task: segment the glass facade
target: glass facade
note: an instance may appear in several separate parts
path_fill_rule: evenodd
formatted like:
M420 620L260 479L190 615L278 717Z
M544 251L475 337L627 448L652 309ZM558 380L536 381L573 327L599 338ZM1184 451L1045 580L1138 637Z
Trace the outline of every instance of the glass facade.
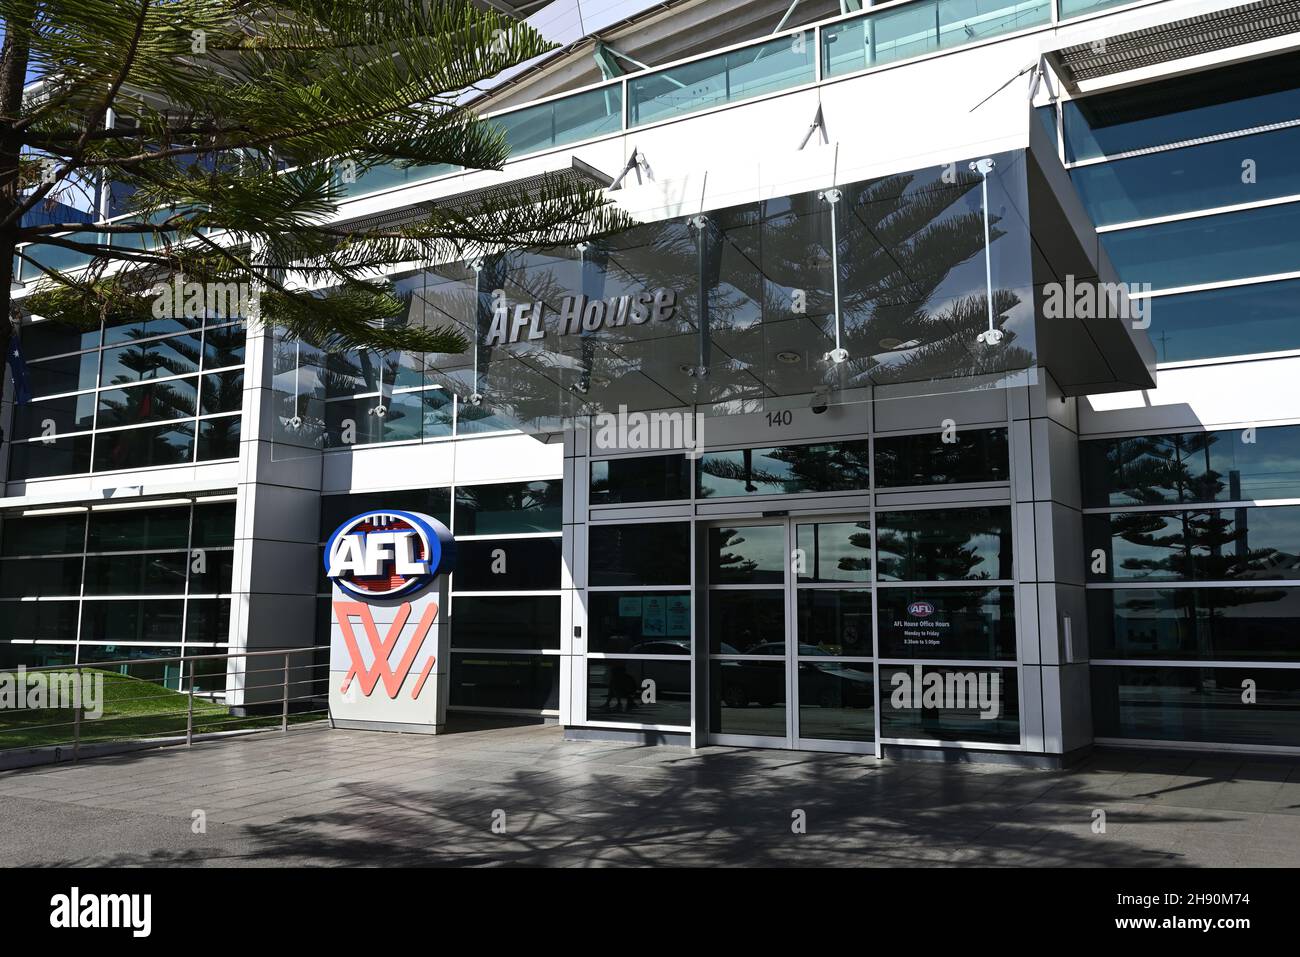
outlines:
M1100 738L1300 747L1300 728L1295 721L1300 600L1300 506L1292 504L1300 487L1300 427L1284 427L1139 436L1083 442L1085 544L1088 551L1088 607L1095 734Z
M593 414L697 410L703 415L763 411L773 399L837 390L845 403L865 401L870 385L956 380L1024 371L1035 363L1033 252L1029 239L1027 166L1022 152L998 154L988 182L988 205L999 212L990 250L996 326L1006 336L997 350L972 350L971 343L988 326L983 180L962 166L950 177L940 166L846 184L833 206L812 190L711 211L704 215L647 222L575 247L508 250L478 262L441 264L398 277L395 290L408 307L396 321L411 326L451 328L470 344L462 354L325 355L299 342L275 345L276 439L289 446L343 449L398 442L426 442L506 430L557 433ZM731 481L761 489L778 482L789 492L833 490L861 482L860 452L845 444L823 474L800 472L800 463L771 456L747 476L720 451L700 471L713 495L728 495ZM825 358L838 343L850 353L843 368ZM528 335L515 321L527 315Z
M631 455L592 463L587 566L587 722L642 726L655 722L639 713L633 690L649 671L605 665L605 659L688 662L693 654L708 657L702 689L708 731L723 743L872 750L877 737L906 739L1016 744L1020 739L1011 511L1007 505L875 508L865 503L858 514L786 516L787 505L809 510L809 495L828 493L866 497L882 486L920 495L957 485L1008 487L1010 469L1006 427L967 428L947 442L940 431L796 444L703 451L698 457ZM886 677L917 668L968 677L985 693L983 718L978 699L893 707ZM619 504L653 517L687 502L727 503L756 498L753 509L781 508L772 518L704 521L599 521L600 505ZM877 712L897 712L887 724ZM931 704L941 715L920 714Z
M178 318L109 323L89 332L46 321L23 327L21 342L34 400L16 405L11 430L9 481L98 472L105 472L238 458L243 395L245 327L219 318Z
M824 416L814 438L783 430L779 413L768 429L702 453L594 454L577 474L589 510L567 517L560 480L507 481L321 497L322 534L353 514L380 506L426 511L453 527L460 555L449 604L453 707L558 713L568 634L563 521L573 522L581 621L571 707L583 723L731 735L770 744L1022 744L1018 633L1033 632L1036 609L1018 607L1010 432L1002 424L908 434L839 435ZM986 323L981 181L961 168L954 182L941 166L846 184L836 206L810 191L638 226L579 248L510 250L481 262L434 265L396 277L407 324L457 327L472 343L464 355L329 353L283 339L272 342L275 440L330 450L477 437L524 428L551 432L634 393L641 409L706 408L719 417L785 408L839 378L872 387L1018 373L1036 366L1025 160L1007 152L989 183L996 220L991 256L1002 350L975 355L970 342ZM1300 746L1294 719L1300 666L1300 424L1235 430L1170 432L1081 441L1088 645L1097 736L1131 740ZM1299 350L1300 232L1300 56L1287 54L1038 109L1033 120L1061 139L1070 176L1123 280L1153 285L1151 338L1163 363ZM58 514L9 514L0 525L0 651L6 664L93 661L227 646L233 561L233 502L124 509L72 506ZM223 320L161 319L79 330L36 322L22 336L35 400L12 409L10 482L237 459L243 423L244 328ZM1053 23L1048 0L913 0L615 81L488 118L517 158ZM488 340L504 303L545 307L546 347ZM351 197L458 171L460 167L378 167L343 185ZM648 323L603 304L672 293L674 309ZM1107 11L1131 0L1056 0L1061 20ZM602 309L556 326L570 291ZM322 641L330 625L327 584L321 573L316 594ZM842 339L852 361L840 371L819 358ZM75 266L78 255L52 249L49 265Z
M586 667L587 695L585 705L587 722L644 725L686 732L691 724L691 661L694 627L691 581L692 532L690 522L592 524L588 531L588 565ZM613 469L607 475L630 474Z
M492 483L353 494L326 495L321 498L321 553L327 536L346 519L376 507L424 512L449 527L457 540L457 566L450 579L449 622L451 654L450 707L459 709L557 713L559 708L561 593L561 526L562 480ZM329 645L332 620L329 581L321 574L318 579L317 643Z
M198 499L192 504L56 509L47 514L11 513L0 517L0 667L28 666L171 656L184 653L219 654L228 648L235 520L235 501ZM179 677L179 664L166 665L166 678Z
M1300 57L1293 53L1066 102L1062 106L1064 148L1073 181L1095 224L1104 228L1102 242L1124 281L1150 284L1155 293L1149 304L1150 334L1160 362L1176 362L1300 349L1293 281L1285 277L1296 269L1300 182L1292 157L1300 140Z

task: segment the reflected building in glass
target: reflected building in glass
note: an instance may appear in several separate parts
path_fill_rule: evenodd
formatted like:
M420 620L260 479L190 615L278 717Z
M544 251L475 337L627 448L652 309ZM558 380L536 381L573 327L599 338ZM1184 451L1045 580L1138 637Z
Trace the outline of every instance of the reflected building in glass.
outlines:
M184 685L179 670L137 659L328 643L331 598L320 560L330 532L365 509L417 510L448 524L459 544L449 592L451 710L557 723L568 737L1064 764L1099 746L1295 752L1300 746L1300 252L1299 36L1279 36L1252 4L1208 14L1190 0L900 0L857 12L831 1L785 5L661 3L558 50L474 99L511 151L503 171L393 164L341 182L337 221L405 223L438 209L465 210L501 182L572 182L603 190L634 224L570 247L490 248L453 261L401 264L389 276L410 325L456 329L469 344L462 354L335 353L230 318L112 321L85 331L33 320L21 329L33 399L3 398L5 494L0 503L0 666L89 663ZM67 248L32 245L18 277L86 267ZM235 675L212 663L195 682L235 706L257 706ZM1241 50L1267 36L1269 56Z

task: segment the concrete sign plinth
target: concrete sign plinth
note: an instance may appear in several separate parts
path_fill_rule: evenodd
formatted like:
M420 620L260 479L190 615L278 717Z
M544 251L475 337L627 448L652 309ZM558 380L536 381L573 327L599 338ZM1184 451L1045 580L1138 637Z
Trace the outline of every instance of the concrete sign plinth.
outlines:
M329 710L334 727L437 734L445 728L449 688L449 627L447 622L448 578L455 552L454 541L445 526L425 514L399 511L373 511L348 519L330 538L325 551L326 571L332 582L332 618L329 675Z

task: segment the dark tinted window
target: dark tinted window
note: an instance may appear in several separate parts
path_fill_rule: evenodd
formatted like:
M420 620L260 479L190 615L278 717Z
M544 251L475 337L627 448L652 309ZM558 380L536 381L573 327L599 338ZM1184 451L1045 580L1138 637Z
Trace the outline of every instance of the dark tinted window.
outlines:
M1094 223L1098 226L1149 219L1199 210L1253 202L1300 193L1300 170L1289 161L1300 149L1300 128L1291 128L1075 168L1070 175ZM1253 179L1243 177L1243 159L1248 157L1269 174Z
M698 493L701 497L724 497L754 494L791 494L865 489L869 487L870 444L864 440L823 445L797 445L704 453L697 463Z
M1293 55L1255 60L1247 64L1140 86L1110 94L1086 97L1064 103L1064 129L1068 160L1077 160L1254 127L1300 117L1300 84L1297 80L1300 58Z
M691 647L691 597L689 592L646 592L630 591L608 592L599 591L588 593L587 647L590 652L647 655L689 655Z
M689 522L641 523L617 525L593 525L589 527L588 581L591 585L690 585L691 558Z
M21 345L25 358L29 361L45 357L98 347L100 339L100 330L83 330L72 325L54 322L39 322L23 326L21 333Z
M215 547L233 545L236 502L230 501L207 504L198 503L194 506L192 540L192 547Z
M76 596L80 593L83 560L81 556L53 558L15 558L0 560L0 597L47 596Z
M187 463L194 459L194 424L188 422L99 433L96 438L93 470L99 472Z
M1014 668L968 668L915 665L911 666L880 666L881 736L886 737L954 741L1016 743L1020 740L1017 675ZM942 689L930 697L926 696L926 688Z
M872 597L870 589L799 589L797 602L799 654L866 657L873 657L872 614Z
M492 648L516 650L558 649L560 645L560 598L555 596L507 596L483 598L461 596L454 599L450 618L452 647L461 648Z
M455 530L457 535L541 532L560 530L562 518L562 480L550 480L522 483L507 483L457 487L455 495Z
M647 456L591 462L590 505L688 499L690 495L690 469L688 460L681 453L671 455Z
M556 589L560 587L561 557L561 538L527 538L521 539L458 541L456 561L451 583L455 591L499 591Z
M1091 667L1094 733L1099 737L1229 743L1268 746L1300 747L1300 670L1266 669L1222 669L1189 667L1095 666ZM1253 703L1243 701L1243 683L1248 680L1254 687Z
M85 595L128 595L179 594L185 592L188 561L187 552L87 556L85 572Z
M1157 351L1157 361L1166 362L1270 352L1300 348L1300 280L1287 280L1192 292L1149 300L1151 326L1149 332Z
M767 526L742 526L709 529L707 542L708 554L708 580L710 584L760 584L781 583L785 580L786 552L786 530L784 525Z
M134 642L180 641L182 636L182 618L184 602L180 600L133 601L129 600L87 600L83 602L81 637L82 641Z
M1124 282L1148 283L1157 290L1288 272L1293 269L1300 253L1300 204L1286 204L1161 223L1101 234L1102 243Z
M685 661L620 659L588 659L587 664L587 718L591 721L610 721L687 726L691 723L690 694L691 690L690 663Z
M229 598L212 598L210 599L193 599L187 602L187 613L185 631L187 642L226 643L229 639L229 618L231 602ZM224 688L224 673L222 679L215 687ZM201 673L203 663L200 662L195 674ZM297 662L302 661L304 657L295 656L293 660ZM220 666L224 667L224 663L213 663L213 667Z
M1139 512L1084 516L1090 580L1202 581L1300 578L1300 505L1160 512ZM1104 553L1104 568L1099 572L1095 549Z
M59 439L47 444L43 442L20 443L10 446L10 480L18 480L68 474L84 473L90 470L92 439L89 434Z
M560 657L534 654L519 654L464 652L453 652L451 656L450 704L455 707L511 709L534 711L559 709L559 671Z
M884 581L927 581L993 579L1011 579L1012 573L1011 515L1008 507L952 508L877 513L878 578Z
M91 512L88 539L88 551L111 551L186 548L189 538L190 508L186 506L158 508L138 508L95 512Z
M710 653L714 654L731 655L780 656L785 654L785 593L780 589L710 590L708 600Z
M887 658L1011 660L1016 658L1015 608L1014 589L1010 586L981 589L955 588L880 588L877 592L880 656Z
M77 633L78 602L74 601L7 602L0 606L0 639L73 641Z
M46 435L50 421L54 424L54 434L58 435L92 428L95 406L95 394L83 393L12 406L14 413L12 439L38 438Z
M871 577L872 538L869 521L853 522L830 522L799 524L796 533L797 551L792 559L799 582L869 582Z
M0 522L0 538L3 554L7 556L56 554L83 551L85 543L86 512L71 514L23 517L4 517Z
M1009 466L1006 428L958 429L951 442L945 442L941 432L902 436L878 437L875 442L876 480L878 487L886 487L959 483L1002 482L1008 480Z
M1239 430L1180 433L1088 441L1081 443L1085 505L1095 508L1110 505L1149 505L1300 497L1300 425Z
M1300 660L1300 587L1227 587L1223 588L1094 589L1087 592L1092 658L1122 658L1287 661Z

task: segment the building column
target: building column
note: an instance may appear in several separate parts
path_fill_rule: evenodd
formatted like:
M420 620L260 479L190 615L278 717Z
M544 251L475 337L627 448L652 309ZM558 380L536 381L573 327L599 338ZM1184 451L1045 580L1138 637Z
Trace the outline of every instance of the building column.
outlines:
M1039 368L1037 384L1012 389L1009 393L1018 567L1017 611L1024 707L1022 721L1024 745L1027 751L1066 756L1092 744L1092 725L1088 664L1087 615L1084 585L1085 561L1083 540L1076 399L1063 396L1047 372Z
M300 446L277 440L279 408L274 388L275 333L259 322L251 326L247 337L245 383L236 508L230 637L230 651L312 646L317 641L315 628L322 454L319 444L305 442ZM280 700L282 675L278 658L260 657L245 660L233 658L228 675L229 703L236 706ZM319 688L302 684L309 677L319 679L317 671L297 670L291 676L291 696ZM312 663L308 655L296 655L290 662L303 668Z

